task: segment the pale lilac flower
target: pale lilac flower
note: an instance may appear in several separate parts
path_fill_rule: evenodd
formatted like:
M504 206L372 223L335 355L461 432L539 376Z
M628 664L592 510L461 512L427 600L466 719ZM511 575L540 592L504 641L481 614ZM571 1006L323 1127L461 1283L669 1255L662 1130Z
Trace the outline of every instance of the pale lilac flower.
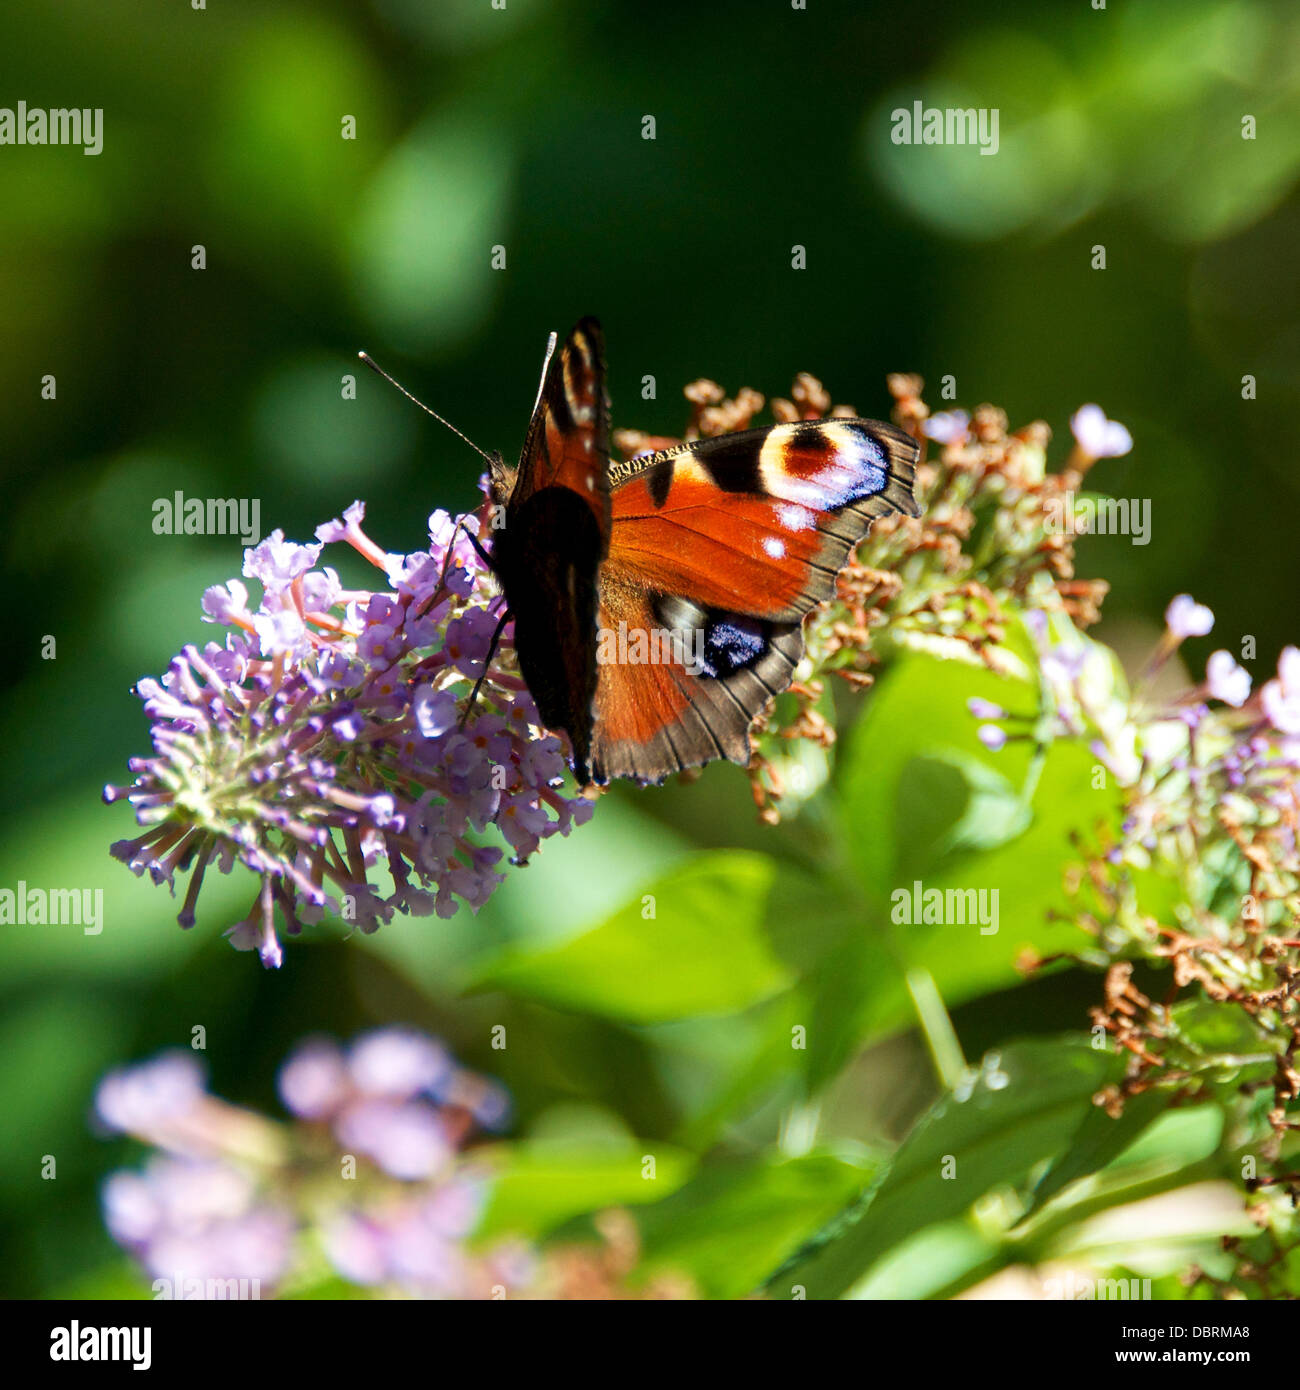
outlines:
M312 571L303 576L301 589L304 609L309 612L324 613L342 602L342 586L337 574L330 566L323 569Z
M1006 711L1000 706L993 702L982 697L970 697L967 701L967 708L973 717L983 720L995 720L1007 718Z
M922 430L927 437L937 443L947 445L964 443L968 435L970 418L966 411L952 410L931 415L922 422Z
M1207 606L1197 603L1187 594L1180 594L1171 601L1165 612L1165 621L1170 634L1179 640L1207 635L1214 626L1214 614Z
M245 550L243 572L246 577L259 579L268 591L276 591L286 588L297 578L313 568L321 550L321 544L303 545L286 541L282 530L277 529L257 546Z
M254 629L259 639L261 655L265 657L285 656L295 660L303 660L311 654L311 646L309 630L300 614L290 606L271 612L258 613L253 618Z
M248 608L248 590L238 579L231 579L224 584L211 586L203 594L201 605L204 615L204 620L229 625L241 619L252 621Z
M1280 656L1277 675L1253 697L1251 676L1226 649L1209 656L1204 683L1151 708L1146 699L1128 709L1126 722L1091 744L1093 754L1113 772L1127 792L1121 841L1106 852L1111 862L1146 868L1156 856L1179 862L1191 846L1196 857L1207 853L1206 846L1237 854L1241 842L1224 834L1231 821L1260 827L1284 862L1293 862L1295 847L1292 825L1300 770L1300 650L1290 646ZM1214 615L1182 594L1168 606L1168 631L1148 671L1185 636L1206 634ZM1282 890L1275 895L1279 904L1290 895ZM1278 923L1291 920L1279 912ZM1248 711L1244 719L1232 711Z
M451 1059L441 1046L423 1034L411 1029L384 1028L363 1035L353 1043L348 1059L349 1078L359 1091L372 1096L404 1100L423 1093L433 1094L454 1068Z
M424 738L434 739L454 728L459 721L459 704L453 692L424 684L417 688L413 701L413 713L418 729Z
M283 1065L278 1078L279 1093L285 1108L303 1119L320 1119L336 1111L349 1094L350 1080L342 1052L332 1040L316 1038L301 1044Z
M1058 691L1072 689L1082 673L1087 661L1087 650L1081 644L1069 645L1054 643L1041 652L1040 669L1050 685Z
M1300 735L1300 649L1288 645L1279 656L1278 677L1265 683L1260 692L1260 701L1263 712L1275 729L1286 735Z
M367 1156L392 1177L406 1180L427 1179L444 1169L453 1154L453 1147L436 1108L419 1102L394 1103L386 1100L359 1100L345 1107L333 1122L334 1132L340 1144L347 1150Z
M365 503L357 499L344 510L341 518L335 518L318 526L315 533L319 542L326 543L348 541L354 536L362 536L361 525L365 516Z
M1006 732L999 726L994 724L983 724L977 731L977 736L982 744L991 751L997 752L1003 748L1007 740Z
M1078 633L1067 624L1064 629L1057 628L1042 609L1031 609L1024 614L1024 622L1036 646L1044 703L1049 707L1059 734L1079 736L1085 731L1087 717L1082 689L1089 649Z
M1225 650L1220 650L1213 653L1208 660L1206 670L1208 691L1211 696L1235 708L1242 706L1251 694L1251 678L1248 672L1236 662L1230 653Z
M150 1134L161 1125L187 1117L205 1095L205 1070L200 1060L190 1052L170 1051L147 1063L114 1070L104 1077L95 1094L95 1110L102 1123L112 1130L123 1133Z
M1120 423L1107 418L1101 407L1095 404L1085 404L1071 418L1071 430L1082 453L1092 459L1118 457L1129 453L1132 447L1132 438L1128 430Z
M1121 786L1131 786L1139 777L1141 770L1141 761L1135 751L1118 747L1101 739L1090 741L1089 748L1094 757L1115 776Z
M139 1173L119 1172L108 1179L102 1195L105 1223L111 1235L139 1261L148 1279L169 1281L176 1299L230 1296L213 1285L246 1280L249 1293L271 1294L290 1263L294 1230L293 1215L280 1203L261 1200L252 1179L224 1160L158 1154Z

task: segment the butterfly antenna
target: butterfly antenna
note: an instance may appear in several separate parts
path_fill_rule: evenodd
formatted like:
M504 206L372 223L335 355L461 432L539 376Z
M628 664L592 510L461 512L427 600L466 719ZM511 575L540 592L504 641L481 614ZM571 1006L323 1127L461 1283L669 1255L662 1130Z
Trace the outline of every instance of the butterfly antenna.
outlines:
M494 462L492 456L483 450L466 435L438 413L423 403L385 371L365 352L361 351L357 355L363 362L418 407L437 420L482 456L491 466Z
M556 332L551 332L549 335L536 398L533 410L535 415L540 404L545 387L549 366L557 345L558 339Z

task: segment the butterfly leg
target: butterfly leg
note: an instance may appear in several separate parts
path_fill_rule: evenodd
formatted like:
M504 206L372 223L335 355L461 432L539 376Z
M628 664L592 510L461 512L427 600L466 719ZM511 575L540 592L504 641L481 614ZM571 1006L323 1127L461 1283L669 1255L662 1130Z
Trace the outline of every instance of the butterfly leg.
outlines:
M476 681L472 689L468 703L458 723L458 729L463 729L474 707L496 651L504 628L513 615L507 607L503 611L490 642L488 652L485 658L483 672Z
M495 574L496 568L492 557L484 548L477 535L466 529L465 534L487 568Z
M492 570L493 566L491 557L485 550L475 534L464 526L464 517L458 521L447 549L437 589L417 612L415 617L423 617L442 595L447 573L450 566L457 535L463 527L466 536L487 567Z

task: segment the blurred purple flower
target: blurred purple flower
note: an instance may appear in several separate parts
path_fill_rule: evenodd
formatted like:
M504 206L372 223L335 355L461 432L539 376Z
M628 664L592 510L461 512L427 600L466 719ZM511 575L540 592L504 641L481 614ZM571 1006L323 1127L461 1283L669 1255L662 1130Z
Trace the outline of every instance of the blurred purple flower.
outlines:
M341 1275L363 1286L394 1285L422 1298L465 1298L486 1295L483 1276L462 1245L480 1218L484 1194L476 1183L464 1178L443 1183L434 1191L375 1213L344 1212L325 1227L324 1243L327 1256Z
M947 445L964 443L968 435L970 418L966 411L954 410L947 412L941 412L928 417L922 423L922 430L927 437L937 443Z
M155 1154L141 1173L119 1172L110 1177L103 1190L104 1221L115 1240L138 1259L148 1277L170 1281L173 1297L235 1297L236 1293L213 1291L212 1284L249 1280L244 1296L272 1292L291 1261L295 1222L289 1210L276 1202L260 1199L254 1180L223 1160L189 1158Z
M205 1095L205 1070L200 1060L191 1053L175 1051L162 1054L149 1063L112 1070L101 1082L95 1095L95 1110L102 1123L114 1132L150 1135L162 1125L187 1117Z
M1249 673L1237 663L1230 653L1225 650L1220 650L1213 653L1208 660L1206 670L1208 691L1211 696L1235 708L1242 706L1250 696L1252 683Z
M372 1096L406 1100L422 1093L434 1094L438 1085L450 1074L454 1065L446 1051L429 1037L414 1030L397 1028L384 1028L364 1034L352 1044L348 1060L350 1078L359 1091Z
M348 1280L418 1297L483 1298L499 1283L521 1291L534 1272L531 1250L511 1244L481 1252L464 1245L479 1223L487 1194L486 1177L460 1154L475 1125L501 1121L508 1108L503 1088L458 1066L438 1041L410 1027L388 1027L363 1034L345 1049L327 1037L306 1038L288 1057L279 1074L280 1095L295 1119L287 1128L224 1102L202 1090L202 1074L192 1059L173 1053L108 1074L97 1091L97 1108L107 1124L155 1145L141 1171L117 1171L103 1185L103 1213L109 1232L153 1280L166 1280L175 1297L257 1297L302 1272L305 1248L322 1245L331 1264ZM351 1153L374 1164L340 1183L340 1160ZM231 1290L228 1281L250 1281Z
M1118 457L1128 454L1132 447L1132 438L1128 430L1118 422L1108 419L1101 407L1095 404L1085 404L1071 418L1071 430L1082 453L1092 459Z
M1165 612L1165 621L1170 634L1179 640L1207 635L1214 626L1214 614L1207 606L1197 603L1189 594L1179 594L1171 601Z
M400 1102L372 1099L347 1104L333 1122L335 1137L346 1150L365 1155L391 1176L408 1181L430 1178L444 1169L454 1154L454 1147L435 1107L418 1101Z
M1260 692L1260 701L1264 714L1275 729L1286 735L1300 735L1300 649L1288 645L1279 656L1278 677L1265 683Z
M301 1118L314 1120L328 1117L340 1107L349 1094L350 1079L341 1049L331 1039L315 1038L302 1043L283 1065L277 1079L281 1101L291 1113Z

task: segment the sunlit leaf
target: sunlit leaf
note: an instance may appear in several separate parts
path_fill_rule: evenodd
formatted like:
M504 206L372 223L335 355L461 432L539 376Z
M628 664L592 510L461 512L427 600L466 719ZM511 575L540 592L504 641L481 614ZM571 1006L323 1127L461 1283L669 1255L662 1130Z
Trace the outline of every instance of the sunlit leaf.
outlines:
M985 1058L974 1080L943 1098L919 1124L900 1149L881 1182L844 1212L810 1247L773 1278L768 1293L784 1299L801 1287L810 1299L849 1296L886 1252L924 1227L959 1215L996 1184L1020 1184L1036 1165L1062 1151L1068 1144L1096 1090L1116 1071L1116 1060L1085 1045L1063 1041L1017 1043Z

